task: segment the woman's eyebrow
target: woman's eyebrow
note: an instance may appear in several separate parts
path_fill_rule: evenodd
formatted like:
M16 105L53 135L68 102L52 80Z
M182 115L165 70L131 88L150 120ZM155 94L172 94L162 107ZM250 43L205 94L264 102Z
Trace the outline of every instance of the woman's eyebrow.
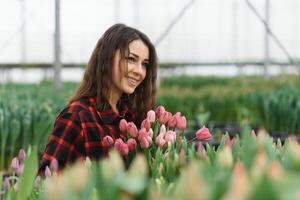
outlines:
M138 58L140 57L136 54L131 52L129 53L131 54L137 58ZM145 59L143 60L149 62L149 59Z
M140 57L136 54L131 52L129 53L138 58Z

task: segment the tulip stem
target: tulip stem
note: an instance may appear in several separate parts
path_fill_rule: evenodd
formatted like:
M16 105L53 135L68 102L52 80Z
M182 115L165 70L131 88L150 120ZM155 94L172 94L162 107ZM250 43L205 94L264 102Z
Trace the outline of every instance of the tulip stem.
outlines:
M187 145L188 144L196 140L198 138L196 137L192 138L192 139L187 141Z

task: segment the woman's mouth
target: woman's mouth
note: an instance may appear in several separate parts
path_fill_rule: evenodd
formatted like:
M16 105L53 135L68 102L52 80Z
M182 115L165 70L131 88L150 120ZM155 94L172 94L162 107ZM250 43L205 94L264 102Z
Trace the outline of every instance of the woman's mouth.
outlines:
M126 77L128 82L131 86L136 86L137 85L139 81L138 80L131 77Z

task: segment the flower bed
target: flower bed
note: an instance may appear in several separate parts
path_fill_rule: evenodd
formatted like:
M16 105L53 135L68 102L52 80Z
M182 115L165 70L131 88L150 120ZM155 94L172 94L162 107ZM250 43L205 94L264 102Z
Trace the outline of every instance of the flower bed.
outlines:
M84 161L80 161L62 171L57 171L58 167L55 159L45 171L45 179L35 178L37 167L36 147L29 150L24 162L24 151L20 152L18 157L12 161L12 175L6 178L0 184L2 199L26 198L33 199L118 199L122 198L137 199L299 199L300 170L300 144L292 137L286 140L284 144L279 140L275 143L264 131L257 134L253 131L245 130L238 137L230 139L228 135L223 135L219 146L215 148L207 141L211 139L210 131L204 127L196 132L194 139L186 140L182 134L186 124L184 116L180 113L172 114L160 107L155 111L150 111L139 131L131 122L121 121L120 126L126 136L121 140L114 140L108 137L102 142L112 147L109 157L97 162L91 162L88 158ZM19 176L15 175L18 171L22 171ZM19 169L23 164L23 169Z

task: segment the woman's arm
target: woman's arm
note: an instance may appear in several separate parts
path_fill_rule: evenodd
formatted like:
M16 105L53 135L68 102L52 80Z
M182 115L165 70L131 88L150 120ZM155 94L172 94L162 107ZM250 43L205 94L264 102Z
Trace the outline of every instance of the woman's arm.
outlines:
M63 168L67 163L72 162L77 158L79 153L76 150L76 143L81 136L82 129L78 113L74 112L75 113L61 113L57 118L55 122L53 131L52 131L48 142L45 150L43 154L40 168L38 174L43 176L44 171L47 165L48 167L54 158L57 160L59 165L59 169Z

